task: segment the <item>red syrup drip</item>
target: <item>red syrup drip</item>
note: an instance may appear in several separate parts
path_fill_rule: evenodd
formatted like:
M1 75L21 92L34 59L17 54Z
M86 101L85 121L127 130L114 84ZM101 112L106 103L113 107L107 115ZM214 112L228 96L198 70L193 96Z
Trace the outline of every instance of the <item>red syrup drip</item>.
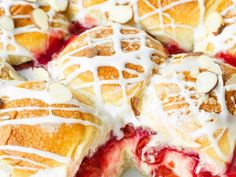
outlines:
M92 27L88 28L83 26L83 25L78 22L73 22L69 25L69 29L68 29L70 33L70 34L74 35L78 35L84 32L89 29L94 28Z
M178 46L178 44L174 43L166 43L168 44L164 44L164 46L168 53L171 55L173 54L186 53L186 51Z
M49 38L47 50L42 53L35 54L36 61L29 61L29 62L13 67L18 71L24 69L30 68L31 67L46 66L53 58L55 56L61 52L70 42L74 40L76 36L89 29L83 26L79 23L78 22L74 22L69 25L69 29L70 35L68 39L67 40L63 39L61 35L51 35Z
M65 42L65 40L57 37L51 36L49 38L48 44L49 42L49 44L45 52L38 54L35 55L37 62L36 60L35 65L39 64L40 65L47 65L48 62L52 60L54 54L55 54L61 50L64 46Z
M228 53L221 52L217 54L216 57L217 58L222 59L227 63L235 67L236 67L236 56L234 56Z

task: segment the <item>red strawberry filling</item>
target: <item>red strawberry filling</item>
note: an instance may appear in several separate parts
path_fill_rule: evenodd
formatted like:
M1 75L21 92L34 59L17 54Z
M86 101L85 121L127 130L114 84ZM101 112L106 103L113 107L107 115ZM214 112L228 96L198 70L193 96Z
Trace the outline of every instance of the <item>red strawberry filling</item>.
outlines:
M164 46L169 54L172 55L173 54L186 53L186 51L178 46L179 45L173 42L171 43L164 44Z
M127 150L132 153L128 155L136 162L136 166L142 171L146 171L142 169L143 165L148 166L148 175L155 177L183 177L187 176L196 177L218 177L213 175L207 171L196 172L196 168L199 162L199 158L197 154L184 151L186 150L177 150L171 147L164 146L160 147L156 146L147 148L147 146L151 139L155 134L147 130L140 128L135 129L133 126L129 125L122 129L124 136L121 140L117 140L112 134L110 139L103 146L99 147L97 151L91 156L85 158L82 163L76 177L114 177L119 176L124 166L128 167L127 161L127 157L125 155ZM228 170L226 174L230 177L235 176L236 167L235 162L235 157Z
M222 59L227 63L231 65L236 67L236 56L234 56L228 53L221 52L217 54L216 57L220 59Z

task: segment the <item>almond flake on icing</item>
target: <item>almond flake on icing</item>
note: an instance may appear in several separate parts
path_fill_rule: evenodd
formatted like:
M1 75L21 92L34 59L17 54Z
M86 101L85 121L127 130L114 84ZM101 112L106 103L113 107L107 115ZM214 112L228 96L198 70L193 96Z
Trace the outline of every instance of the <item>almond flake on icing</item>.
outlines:
M223 23L223 19L221 15L217 12L213 12L209 14L206 18L205 23L205 27L207 32L212 33L217 32L219 28L220 28Z
M209 72L203 72L199 74L197 78L196 84L197 90L200 93L204 93L202 94L208 93L213 89L214 89L218 81L217 75L215 73Z
M34 11L33 9L32 16L33 22L34 22L36 26L37 26L41 29L45 31L49 29L49 26L48 17L46 13L47 12L45 12L41 9L35 9Z
M132 8L128 5L115 5L117 6L112 6L106 11L108 15L108 18L112 21L123 24L123 23L127 23L133 16L133 12Z
M32 74L33 80L40 81L49 81L49 74L45 69L40 67L41 68L34 68L32 72Z
M190 72L190 76L194 78L198 78L196 77L198 76L200 72L199 73L199 68L198 67L194 67Z
M200 63L202 64L204 68L208 69L208 70L217 74L222 74L222 72L218 64L217 64L209 57L205 55L201 55L199 58Z
M72 99L72 94L70 90L64 85L60 83L56 82L51 84L48 87L48 92L52 99L57 103L64 103Z
M55 9L54 10L58 12L62 12L66 10L68 6L68 0L46 0L46 2L50 4L51 8Z
M6 15L4 15L0 17L0 24L1 28L2 28L7 31L13 31L14 29L14 22L12 18Z

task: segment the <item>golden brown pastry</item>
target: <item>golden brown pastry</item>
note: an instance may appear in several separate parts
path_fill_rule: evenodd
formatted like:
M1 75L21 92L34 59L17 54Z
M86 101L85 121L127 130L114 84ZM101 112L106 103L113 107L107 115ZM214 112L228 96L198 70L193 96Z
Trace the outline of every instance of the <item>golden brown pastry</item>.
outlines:
M202 51L210 55L216 55L219 57L224 58L228 62L235 65L235 62L234 62L229 60L235 60L236 54L235 28L236 30L236 15L235 10L236 6L234 0L220 0L215 2L213 6L207 11L204 25L203 25L196 31L195 40L195 51Z
M15 70L14 68L2 59L0 59L0 79L3 80L24 80Z
M123 1L111 0L69 0L69 7L67 13L69 17L71 20L80 22L83 26L88 27L111 24L111 22L114 22L122 24L135 24L134 21L133 3L134 1L127 0Z
M217 63L215 59L196 53L194 54L182 54L173 56L167 63L162 65L157 75L154 76L149 87L145 92L139 108L140 112L140 119L143 124L151 128L162 135L167 144L177 146L184 147L199 154L200 164L197 168L209 171L216 175L223 175L226 169L226 164L230 163L235 148L236 122L235 116L236 84L236 69L224 63Z
M162 0L127 0L123 1L115 0L71 0L68 10L69 18L75 21L79 21L83 25L87 27L109 24L113 22L141 27L162 42L167 44L176 45L180 48L189 51L193 49L194 37L194 30L204 23L205 17L209 9L212 9L219 1L209 0L205 1L201 0L172 0L168 1Z
M67 33L68 22L66 18L59 12L46 3L42 1L38 2L37 1L31 2L23 0L16 1L14 0L2 0L0 3L0 35L1 39L0 44L0 56L5 59L11 64L16 65L21 64L34 59L38 57L43 53L48 52L50 47L54 41L58 41L63 39Z
M204 20L205 11L212 5L214 1L212 0L202 1L204 0L192 0L188 1L184 0L172 0L168 1L162 0L138 0L136 5L138 13L136 22L140 24L144 29L153 35L158 39L165 43L176 43L179 47L188 51L193 48L194 29L200 25Z
M82 102L93 106L97 109L106 110L111 114L117 116L117 114L124 119L129 117L120 113L121 110L125 110L129 112L129 104L131 100L135 101L135 97L137 97L143 89L157 68L159 64L165 61L166 55L164 48L160 43L149 36L144 32L138 29L114 24L115 25L105 27L103 26L94 28L83 33L72 40L59 55L56 60L51 63L49 69L54 78L59 80L69 87L76 98Z
M104 133L106 132L101 120L95 116L95 112L92 108L87 107L73 99L69 90L61 84L55 82L48 84L44 82L21 82L9 81L1 84L0 92L1 96L0 119L0 177L73 177L77 170L82 160L89 153L89 149L93 151L106 136Z

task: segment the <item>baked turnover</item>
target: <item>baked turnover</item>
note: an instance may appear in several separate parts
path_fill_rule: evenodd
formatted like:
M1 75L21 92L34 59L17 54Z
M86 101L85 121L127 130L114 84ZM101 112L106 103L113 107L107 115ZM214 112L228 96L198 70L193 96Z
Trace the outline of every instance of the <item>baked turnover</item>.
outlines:
M236 152L235 148L236 128L236 80L235 33L235 2L231 0L109 0L0 0L0 177L127 177L127 169L134 168L143 176L154 177L236 177ZM138 176L137 172L130 176Z

